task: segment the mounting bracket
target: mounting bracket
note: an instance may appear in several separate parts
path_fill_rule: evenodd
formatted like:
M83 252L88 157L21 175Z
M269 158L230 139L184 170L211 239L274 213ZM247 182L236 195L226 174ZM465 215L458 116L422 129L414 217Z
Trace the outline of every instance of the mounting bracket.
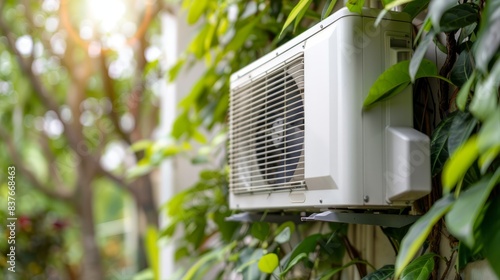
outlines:
M316 221L333 222L354 224L358 224L375 225L387 227L399 228L415 222L421 216L411 215L405 215L377 213L358 213L346 212L334 211L331 210L320 213L315 213L307 217L301 217L302 221Z
M291 221L295 223L314 221L332 222L354 224L359 224L374 225L386 227L400 228L416 221L421 216L378 213L359 213L330 210L324 212L312 214L308 216L302 216L291 213L270 213L266 214L257 212L245 212L234 214L226 218L226 221L241 222L261 222L282 223L287 221Z

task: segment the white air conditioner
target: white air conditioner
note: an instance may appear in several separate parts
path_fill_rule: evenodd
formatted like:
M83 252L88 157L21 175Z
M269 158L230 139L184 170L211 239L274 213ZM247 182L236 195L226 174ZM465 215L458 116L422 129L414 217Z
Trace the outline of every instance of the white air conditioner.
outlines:
M404 207L431 191L429 140L427 136L413 129L412 96L410 90L363 112L362 104L376 78L387 68L399 61L409 59L411 52L411 24L408 15L389 12L377 27L373 26L379 10L364 9L361 15L350 12L344 8L277 49L232 75L230 89L229 153L230 175L230 208L243 210L338 208L379 209Z

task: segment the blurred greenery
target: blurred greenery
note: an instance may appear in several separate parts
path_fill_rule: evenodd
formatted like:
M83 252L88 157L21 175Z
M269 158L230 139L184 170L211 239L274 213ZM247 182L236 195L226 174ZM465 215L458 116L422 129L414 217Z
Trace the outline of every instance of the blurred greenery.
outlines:
M130 148L133 143L152 138L158 122L158 92L153 88L165 79L158 62L161 57L160 25L158 12L170 13L170 7L162 1L111 0L107 1L31 0L0 0L0 140L0 178L2 201L7 201L8 184L16 183L16 218L24 217L31 222L33 231L18 231L18 264L23 273L19 279L131 279L136 272L148 266L144 243L146 231L141 225L157 226L158 214L153 195L153 185L150 174L127 179L128 171L144 157L143 152L135 152ZM66 223L63 230L55 231L49 225L58 219ZM9 165L16 168L16 178L12 180L6 176ZM22 259L31 255L37 261ZM8 210L2 206L2 216ZM6 249L2 243L2 257ZM1 276L9 276L6 269Z

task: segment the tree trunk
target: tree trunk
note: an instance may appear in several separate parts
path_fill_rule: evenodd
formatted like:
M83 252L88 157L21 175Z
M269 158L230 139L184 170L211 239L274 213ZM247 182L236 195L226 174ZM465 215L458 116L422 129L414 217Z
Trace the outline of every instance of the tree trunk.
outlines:
M96 239L94 218L93 211L93 193L91 183L92 185L92 168L86 161L82 161L81 166L79 166L79 172L77 185L78 191L77 190L78 197L76 198L78 201L77 212L80 217L81 223L81 234L84 253L83 254L83 259L80 276L82 280L100 280L104 279L101 257L98 245Z
M132 193L136 201L139 214L139 219L138 223L139 229L139 239L137 261L139 271L148 267L147 254L144 242L145 242L145 236L146 230L143 225L158 227L158 216L159 216L156 204L153 187L150 177L148 175L138 178L132 185ZM142 217L144 217L147 223L144 223Z

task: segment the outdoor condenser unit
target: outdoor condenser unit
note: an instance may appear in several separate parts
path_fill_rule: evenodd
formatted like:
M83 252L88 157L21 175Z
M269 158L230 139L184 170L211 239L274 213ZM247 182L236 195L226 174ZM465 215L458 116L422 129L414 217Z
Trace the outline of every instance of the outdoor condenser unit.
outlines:
M349 208L366 209L402 208L431 191L429 140L427 136L413 129L411 87L404 93L364 111L362 105L372 84L383 71L397 62L409 59L411 54L411 24L408 15L400 13L387 13L377 28L373 26L379 10L364 9L361 14L352 13L344 8L277 49L232 75L230 87L229 155L230 171L230 208L245 210L280 210L326 208L345 209Z

